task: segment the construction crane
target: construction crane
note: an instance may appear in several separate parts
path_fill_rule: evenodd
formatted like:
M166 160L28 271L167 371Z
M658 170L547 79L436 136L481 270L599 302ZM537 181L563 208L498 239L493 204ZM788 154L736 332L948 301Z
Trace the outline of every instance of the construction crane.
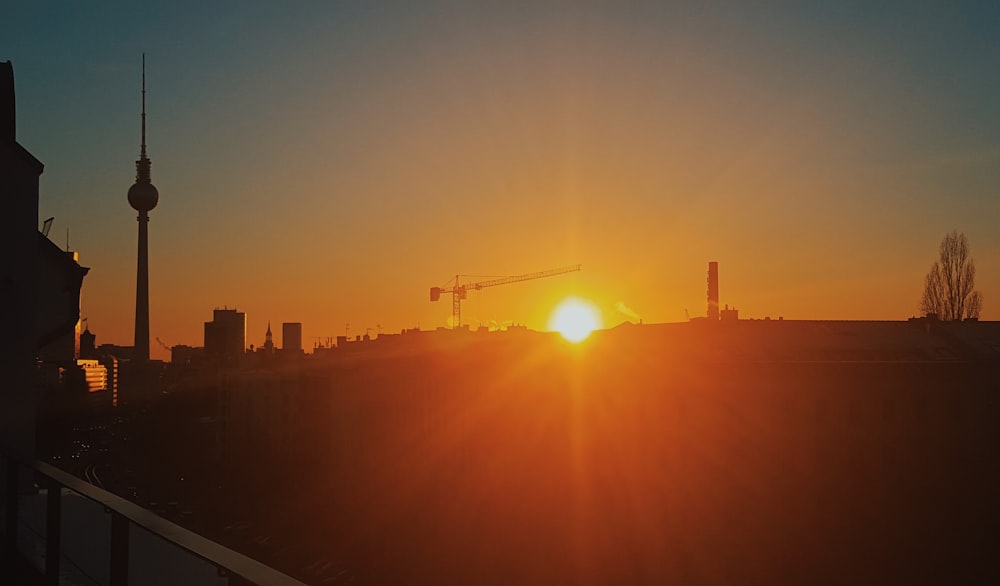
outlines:
M430 301L435 302L439 300L442 294L452 294L453 329L461 328L461 301L467 298L468 290L480 290L485 288L558 275L582 270L580 264L560 268L514 276L503 277L472 283L460 284L461 275L456 275L453 283L443 287L431 287L430 292Z

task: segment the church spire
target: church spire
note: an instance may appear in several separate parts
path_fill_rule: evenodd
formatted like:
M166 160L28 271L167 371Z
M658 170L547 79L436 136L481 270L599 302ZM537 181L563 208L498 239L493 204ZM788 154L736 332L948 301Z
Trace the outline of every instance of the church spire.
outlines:
M274 354L274 347L271 328L270 322L268 319L268 324L265 341L263 348L266 353L270 354Z

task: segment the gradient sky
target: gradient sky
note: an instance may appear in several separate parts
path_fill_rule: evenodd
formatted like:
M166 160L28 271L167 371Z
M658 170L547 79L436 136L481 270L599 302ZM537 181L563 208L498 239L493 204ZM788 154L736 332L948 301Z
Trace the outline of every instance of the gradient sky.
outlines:
M150 214L151 335L167 343L199 345L213 308L227 305L248 312L249 342L260 345L267 322L302 321L307 348L320 336L419 326L444 326L451 306L428 301L428 289L457 274L510 275L582 262L583 272L472 293L463 310L469 322L515 321L541 330L557 301L571 294L592 300L603 309L605 326L625 320L622 303L648 322L679 321L705 312L706 262L720 261L721 298L746 316L797 319L905 319L917 313L922 282L944 234L955 228L969 236L985 301L983 319L1000 316L1000 3L754 2L424 2L221 2L105 3L27 2L5 8L0 24L0 59L13 61L18 105L18 141L44 163L39 220L55 215L52 238L77 250L91 271L84 281L83 312L99 343L132 343L137 223L126 199L139 149L140 53L146 52L149 157L161 204ZM153 357L168 356L153 339Z

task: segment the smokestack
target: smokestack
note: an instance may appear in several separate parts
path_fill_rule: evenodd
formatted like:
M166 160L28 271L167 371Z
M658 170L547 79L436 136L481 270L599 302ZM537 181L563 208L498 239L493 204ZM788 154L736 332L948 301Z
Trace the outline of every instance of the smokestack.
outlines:
M710 261L708 267L708 284L707 297L708 303L707 316L710 321L715 321L719 320L719 293L718 270L718 261Z

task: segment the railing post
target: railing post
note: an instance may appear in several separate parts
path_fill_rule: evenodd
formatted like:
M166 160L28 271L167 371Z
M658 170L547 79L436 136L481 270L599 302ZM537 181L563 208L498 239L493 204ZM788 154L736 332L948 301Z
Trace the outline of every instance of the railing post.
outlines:
M13 559L17 552L18 504L19 493L18 476L18 464L13 458L5 457L6 465L5 510L5 527L3 541L3 555Z
M129 539L129 529L130 521L124 516L116 512L112 512L111 526L110 557L109 586L128 586Z
M46 558L45 583L49 586L59 586L61 525L61 495L62 487L54 479L48 479L47 486L48 490L46 512Z

